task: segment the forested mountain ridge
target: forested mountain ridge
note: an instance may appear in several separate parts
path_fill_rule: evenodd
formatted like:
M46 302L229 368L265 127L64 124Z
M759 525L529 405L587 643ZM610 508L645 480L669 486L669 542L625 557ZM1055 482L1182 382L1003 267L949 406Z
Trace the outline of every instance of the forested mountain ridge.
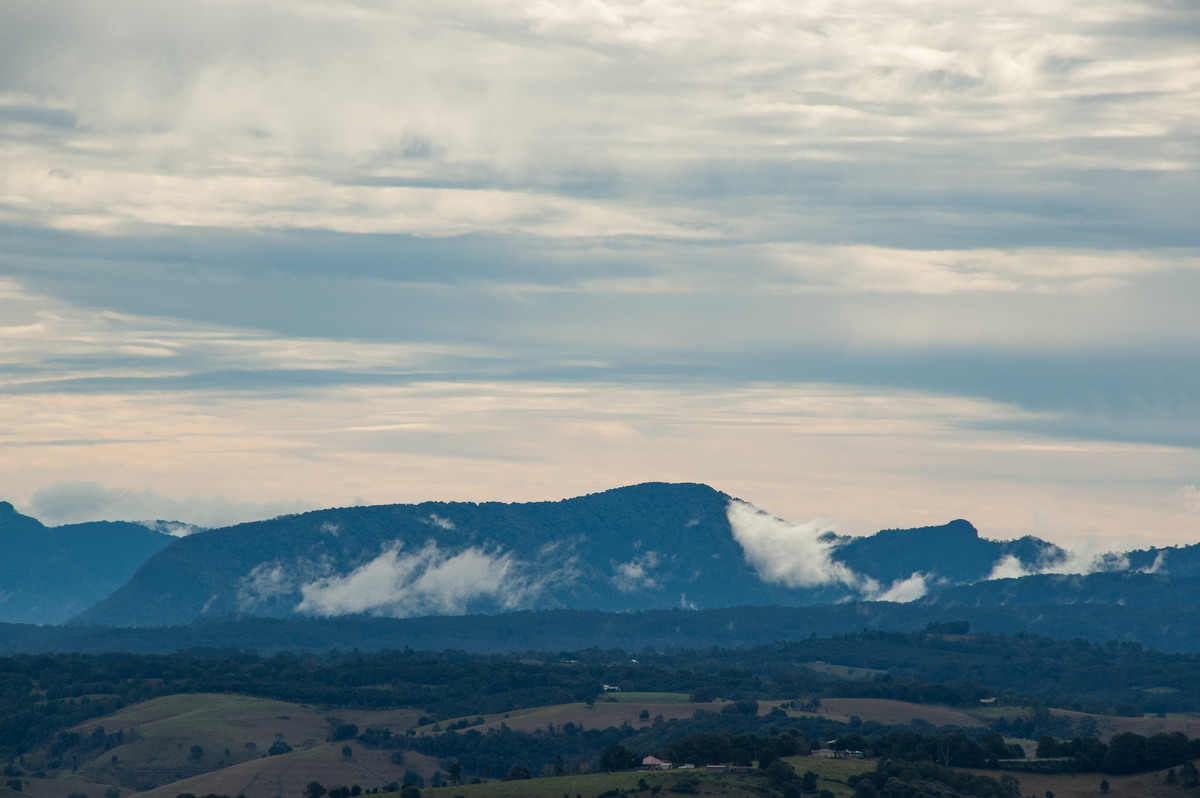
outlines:
M174 538L136 523L103 521L52 527L17 512L9 502L0 503L0 622L61 623L108 595L127 581L146 558L169 544Z
M51 529L0 504L0 541L17 541L0 567L0 622L53 623L74 616L75 623L118 627L183 626L198 620L242 617L303 618L362 616L402 618L554 610L635 611L760 606L831 607L864 602L862 614L883 619L881 628L908 628L961 608L972 608L971 619L999 631L1013 631L1012 624L986 614L997 607L1019 620L1030 614L1016 608L1077 605L1187 608L1200 603L1200 545L1107 554L1086 563L1051 543L1030 536L1011 541L988 540L965 520L914 529L889 529L864 537L841 536L811 524L792 524L702 484L646 483L565 500L516 504L440 502L326 509L205 531L175 540L135 524L100 522ZM1159 630L1173 650L1182 634L1178 612ZM1061 612L1029 616L1052 623L1030 628L1055 635ZM927 610L890 611L879 602L921 603Z
M620 612L671 607L690 609L753 605L815 606L866 598L915 598L930 591L987 578L1001 562L1033 571L1064 559L1064 551L1034 538L1005 542L986 540L966 520L912 530L890 530L865 538L843 537L783 521L705 485L648 483L560 501L517 504L435 502L322 510L203 532L178 541L149 559L128 584L75 619L84 624L130 626L185 624L198 618L246 615L273 617L368 615L395 617L558 609L595 609Z

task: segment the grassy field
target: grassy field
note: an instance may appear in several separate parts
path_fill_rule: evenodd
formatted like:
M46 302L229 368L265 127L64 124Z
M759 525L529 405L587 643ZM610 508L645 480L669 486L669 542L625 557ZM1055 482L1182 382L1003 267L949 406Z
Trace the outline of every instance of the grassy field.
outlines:
M404 766L392 765L387 751L372 751L353 746L353 758L345 759L340 755L341 742L261 759L171 783L140 794L146 798L172 798L187 791L197 795L213 793L228 795L244 794L256 798L279 796L298 798L302 795L306 784L315 780L329 787L357 784L367 789L383 786L392 781L402 781L404 771L409 769L428 775L438 768L436 760L411 752L406 752Z
M99 798L110 784L119 788L124 796L135 792L170 798L182 792L298 796L307 782L316 779L331 785L359 784L368 790L401 779L408 768L427 776L437 770L438 762L410 752L402 768L391 763L390 752L365 749L355 741L327 742L332 728L344 722L402 731L414 727L420 713L413 710L370 711L341 709L329 711L305 705L225 694L183 694L151 700L74 728L85 738L100 726L109 734L123 732L123 743L112 748L64 755L61 769L48 771L45 778L29 777L22 795L40 798L66 798L72 791ZM284 740L294 749L289 753L269 757L266 752L276 740ZM36 771L45 765L31 762L26 770ZM343 746L350 746L350 757L343 756Z
M1182 798L1195 792L1176 785L1164 784L1164 771L1130 776L1115 776L1099 774L1072 774L1048 776L1020 773L1010 774L1019 779L1021 796L1043 796L1050 792L1057 798ZM984 770L966 771L978 773L999 779L1001 772ZM1110 790L1106 795L1100 787L1102 780L1108 780Z
M828 790L840 798L853 795L854 790L845 782L850 776L874 770L876 765L875 760L851 759L826 759L804 756L784 758L788 763L792 765L798 775L802 775L807 771L815 772L818 776L817 790Z
M882 675L886 675L887 671L861 667L854 667L834 664L821 661L798 663L815 672L831 676L835 678L849 680L870 680Z
M423 798L507 798L573 798L592 798L613 789L649 796L650 792L639 790L638 782L643 780L649 789L661 785L660 796L669 794L672 787L682 781L695 780L698 795L736 797L745 796L761 796L768 783L762 774L710 774L701 769L677 771L626 772L568 776L421 790ZM854 791L844 782L849 775L873 769L874 763L861 760L832 760L804 757L792 757L787 760L800 775L809 770L818 773L818 789L828 789L840 798L848 798Z
M482 731L498 727L502 722L514 730L532 731L549 726L561 727L568 722L585 729L620 726L625 723L637 729L649 725L658 714L665 719L691 717L697 709L719 710L721 703L689 703L682 694L664 693L628 693L629 699L614 701L599 700L591 708L582 702L578 702L511 711L507 713L483 716L484 724L472 727ZM434 733L434 726L444 729L459 719L450 719L437 723L418 727L417 734ZM640 714L647 711L648 719L642 721ZM466 717L467 722L473 721L475 717ZM678 701L681 696L685 701Z
M987 725L978 718L961 710L934 705L925 705L887 699L855 698L826 698L821 701L820 714L835 720L847 721L854 715L863 720L873 720L886 725L907 723L915 719L925 720L935 726L957 725L964 727L979 727Z
M405 771L413 770L427 779L445 763L408 751L402 765L393 764L390 751L364 749L356 740L328 742L332 729L343 723L433 735L435 724L416 727L420 714L417 710L376 711L335 709L232 695L183 694L151 700L74 728L85 738L101 725L109 735L121 730L125 739L115 748L68 752L59 769L47 772L45 779L27 775L23 793L0 789L0 798L67 798L72 791L97 798L112 784L127 798L136 792L146 798L175 798L179 793L245 795L255 798L298 798L309 781L317 780L328 787L357 784L367 790L403 780ZM636 792L639 779L668 791L679 779L697 779L698 795L733 797L761 794L765 785L760 775L711 774L698 770L642 773L598 774L423 790L435 798L513 798L517 796L589 798L614 789ZM485 732L500 725L531 732L572 723L581 728L644 727L660 714L665 718L689 718L696 710L719 711L723 703L690 703L682 693L621 693L604 696L593 706L571 703L486 716L472 728ZM918 718L936 726L983 726L985 718L1020 715L1031 710L1019 707L983 707L967 710L879 699L824 698L819 716L847 722L853 716L886 724L903 724ZM1148 736L1158 731L1182 731L1189 736L1200 736L1200 717L1190 715L1130 718L1092 715L1103 737L1127 730ZM789 760L800 775L809 770L819 775L819 786L842 798L852 795L846 778L875 766L873 761L796 757ZM1018 773L1022 795L1044 795L1047 789L1060 798L1100 796L1100 775L1044 776ZM1164 785L1162 773L1128 777L1108 777L1110 794L1158 798L1180 796L1180 787ZM293 747L290 753L267 757L267 749L278 739ZM31 753L25 771L36 772L47 764ZM1086 713L1050 710L1078 722ZM763 715L779 702L760 701ZM443 730L458 719L447 719L436 725ZM1030 755L1037 743L1020 741Z
M1178 731L1184 733L1189 739L1200 736L1200 716L1189 714L1177 714L1166 718L1159 718L1152 716L1127 717L1104 715L1090 715L1096 722L1100 737L1106 740L1115 734L1126 732L1133 732L1147 737L1158 732L1173 732ZM1051 714L1068 717L1077 723L1080 719L1090 714L1058 709L1050 709Z

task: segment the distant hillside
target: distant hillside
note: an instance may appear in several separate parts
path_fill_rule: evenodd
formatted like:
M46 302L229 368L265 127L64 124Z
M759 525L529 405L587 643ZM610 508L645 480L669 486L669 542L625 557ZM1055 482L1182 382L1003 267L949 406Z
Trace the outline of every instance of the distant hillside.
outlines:
M61 623L94 604L124 584L147 558L175 539L136 523L118 522L95 522L48 528L35 519L19 514L8 501L0 503L0 621L41 624Z
M1058 605L1105 605L1142 607L1146 608L1200 606L1200 579L1193 576L1178 577L1164 573L1101 572L1090 574L1040 574L1020 578L1000 579L953 587L927 597L921 602L927 605L949 608L964 607L1004 607Z
M75 619L82 624L125 626L183 625L198 618L246 615L273 617L367 615L398 617L559 609L627 611L672 607L690 609L747 605L821 605L860 599L912 599L945 587L986 578L1001 561L1035 570L1065 556L1056 546L1031 538L1010 542L987 541L966 521L913 530L892 530L867 538L846 538L781 520L704 485L649 483L561 501L519 504L427 503L323 510L204 532L180 539L153 556L124 587Z

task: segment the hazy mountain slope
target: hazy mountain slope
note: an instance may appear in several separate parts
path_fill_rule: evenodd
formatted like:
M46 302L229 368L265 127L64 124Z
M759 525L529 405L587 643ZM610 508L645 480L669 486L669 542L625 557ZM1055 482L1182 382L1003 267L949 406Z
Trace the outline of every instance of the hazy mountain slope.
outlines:
M1175 607L1200 604L1200 580L1193 576L1175 577L1162 573L1103 572L1085 575L1075 574L1044 574L1008 579L1002 579L952 587L923 599L923 603L947 608L962 607L986 607L1094 604L1126 605L1144 607Z
M83 623L116 625L157 625L186 622L198 617L241 613L281 617L300 612L320 615L362 612L397 616L531 608L577 607L622 610L658 606L716 606L732 603L771 603L785 599L787 590L763 583L744 559L724 513L729 497L705 486L647 484L556 502L521 504L428 503L324 510L205 532L185 538L151 558L126 586L78 618Z
M561 501L520 504L439 502L323 510L204 532L180 540L153 556L124 587L78 617L80 623L120 626L184 624L197 618L242 615L277 617L367 614L399 617L567 608L613 611L753 605L811 605L882 596L892 583L919 572L927 585L938 586L985 578L1002 558L1021 554L1030 568L1059 550L1041 541L998 542L983 540L967 521L916 530L893 530L865 539L839 538L774 518L705 485L648 483Z
M0 503L0 621L28 623L60 623L92 605L124 584L147 558L170 543L173 538L135 523L119 522L95 522L48 528L35 519L20 514L7 502Z
M1025 537L1015 541L992 541L980 537L974 526L967 521L959 519L945 525L904 530L894 529L881 531L872 536L847 539L837 552L837 558L859 572L870 573L880 582L892 582L910 577L915 572L932 574L931 582L948 584L973 583L987 578L1003 558L1012 557L1033 567L1052 565L1065 560L1065 553L1059 547L1033 537Z

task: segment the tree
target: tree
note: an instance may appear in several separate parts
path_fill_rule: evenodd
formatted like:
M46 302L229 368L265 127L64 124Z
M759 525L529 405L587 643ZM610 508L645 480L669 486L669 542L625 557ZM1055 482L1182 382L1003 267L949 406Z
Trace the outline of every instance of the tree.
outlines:
M457 761L453 761L448 768L448 777L451 784L456 785L461 781L462 771L462 765ZM561 756L555 762L561 762ZM557 773L556 773L556 775L562 775Z
M603 770L610 771L626 770L637 766L639 758L631 751L618 743L605 748L601 755L600 765Z
M1145 737L1131 732L1123 732L1113 736L1108 743L1108 748L1105 758L1105 770L1110 773L1135 773L1144 769L1146 762L1146 747L1147 741Z
M526 780L531 778L531 773L527 768L517 765L513 765L510 769L504 779L505 781Z
M1200 772L1192 762L1188 761L1181 766L1179 772L1179 776L1181 785L1186 788L1194 788L1200 785Z
M777 786L782 786L797 779L795 771L791 765L777 758L765 771L767 777L771 782Z
M802 777L802 782L801 787L804 793L812 794L817 792L818 774L810 770L805 772Z
M304 793L305 798L321 798L326 794L327 790L320 782L313 780L306 785Z
M344 745L341 749L341 754L343 758L347 759L351 759L353 755L352 747L348 745Z
M1167 733L1162 732L1151 735L1146 742L1146 749L1147 766L1154 769L1178 765L1190 758L1189 743L1186 736L1181 732L1173 732Z
M855 798L878 798L878 791L872 782L868 779L863 778L855 784Z

